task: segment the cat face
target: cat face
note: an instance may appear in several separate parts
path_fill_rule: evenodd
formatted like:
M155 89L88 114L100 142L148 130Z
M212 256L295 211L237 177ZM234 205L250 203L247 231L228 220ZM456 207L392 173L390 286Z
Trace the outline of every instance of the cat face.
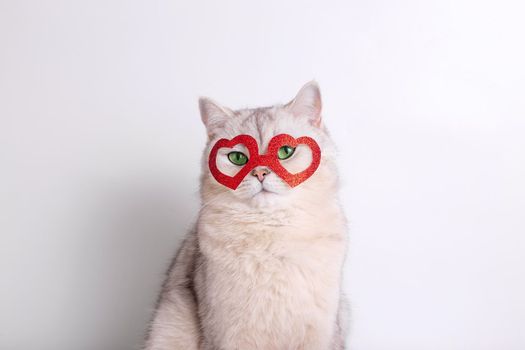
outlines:
M314 83L309 83L303 87L294 100L287 104L270 107L233 111L221 106L208 99L200 99L201 116L208 132L208 142L204 155L202 183L202 194L205 201L221 199L240 202L257 206L286 204L293 200L299 200L303 197L309 197L333 191L337 180L334 162L335 150L330 138L321 122L321 100L318 86ZM207 160L213 146L219 139L232 139L238 135L248 135L254 138L259 148L259 154L266 154L270 140L280 134L288 134L296 138L306 136L313 138L321 149L321 163L316 172L304 182L293 188L275 173L269 166L257 166L246 175L235 190L222 185L213 177L208 167ZM253 156L244 144L238 144L231 147L223 147L218 150L216 161L218 170L227 176L235 176ZM300 144L295 147L285 144L280 147L277 153L278 160L287 171L293 174L298 173L308 168L312 162L312 150L308 145Z

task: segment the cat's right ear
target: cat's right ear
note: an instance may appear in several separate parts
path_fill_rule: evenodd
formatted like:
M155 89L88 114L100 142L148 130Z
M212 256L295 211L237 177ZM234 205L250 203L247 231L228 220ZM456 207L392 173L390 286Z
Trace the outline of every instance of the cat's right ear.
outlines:
M221 106L217 103L210 99L202 96L199 100L199 107L200 111L201 119L203 123L206 127L208 135L211 139L219 129L223 128L227 120L233 117L233 111L225 107Z
M321 96L318 84L314 81L310 81L301 88L294 99L285 106L292 114L299 118L306 118L313 125L320 127L322 123L321 113L322 105Z

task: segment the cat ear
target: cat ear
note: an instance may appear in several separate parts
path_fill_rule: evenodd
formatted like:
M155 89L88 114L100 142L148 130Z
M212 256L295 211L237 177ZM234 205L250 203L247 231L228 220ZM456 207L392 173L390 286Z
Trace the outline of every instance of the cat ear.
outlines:
M293 100L284 106L295 116L302 118L308 118L313 125L320 127L321 125L321 113L322 105L321 96L318 84L314 81L310 81L302 87Z
M199 100L199 107L202 121L206 127L209 137L213 136L215 132L219 129L223 127L227 120L233 116L233 111L225 107L220 106L219 104L210 99L202 96Z

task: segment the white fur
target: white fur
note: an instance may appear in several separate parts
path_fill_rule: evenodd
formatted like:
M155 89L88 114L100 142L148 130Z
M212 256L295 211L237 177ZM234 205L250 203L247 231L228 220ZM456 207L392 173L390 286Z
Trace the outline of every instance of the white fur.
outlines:
M308 83L291 103L283 106L232 111L206 99L200 101L202 119L207 126L209 141L204 153L201 193L202 205L196 229L187 238L176 258L164 287L147 342L147 350L198 349L248 350L253 349L275 350L300 349L324 350L344 348L344 331L341 322L341 275L346 246L346 222L337 199L338 181L335 163L335 148L320 119L321 103L319 91L315 83ZM257 140L261 153L265 153L267 144L272 137L281 133L288 133L295 137L311 135L319 144L322 151L321 165L311 178L292 189L274 173L268 174L262 184L256 177L248 175L234 191L216 182L207 168L207 154L219 138L231 138L239 134L249 134ZM305 146L299 147L290 159L283 161L283 165L291 171L296 172L306 168L311 162L311 151ZM228 148L219 152L218 163L221 171L233 175L239 168L227 161ZM236 150L244 151L241 145Z

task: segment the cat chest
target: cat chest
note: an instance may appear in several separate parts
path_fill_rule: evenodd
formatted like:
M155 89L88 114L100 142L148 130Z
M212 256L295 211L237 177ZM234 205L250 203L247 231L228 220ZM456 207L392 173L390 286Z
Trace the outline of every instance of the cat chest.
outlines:
M222 284L234 285L241 291L256 293L270 292L276 290L293 290L297 288L311 290L313 285L321 286L328 286L339 282L344 246L339 240L273 240L269 238L252 238L249 240L228 240L221 242L201 242L201 252L204 258L207 278L219 288L223 288Z
M219 256L207 257L204 265L206 290L203 301L206 305L203 317L214 328L219 340L231 339L240 342L249 348L252 341L267 344L267 348L283 348L277 344L300 344L308 331L322 329L333 323L337 309L337 302L339 298L339 281L342 258L336 250L328 254L329 249L321 249L313 247L306 247L298 243L292 251L278 245L264 250L248 249L241 253L224 253Z

